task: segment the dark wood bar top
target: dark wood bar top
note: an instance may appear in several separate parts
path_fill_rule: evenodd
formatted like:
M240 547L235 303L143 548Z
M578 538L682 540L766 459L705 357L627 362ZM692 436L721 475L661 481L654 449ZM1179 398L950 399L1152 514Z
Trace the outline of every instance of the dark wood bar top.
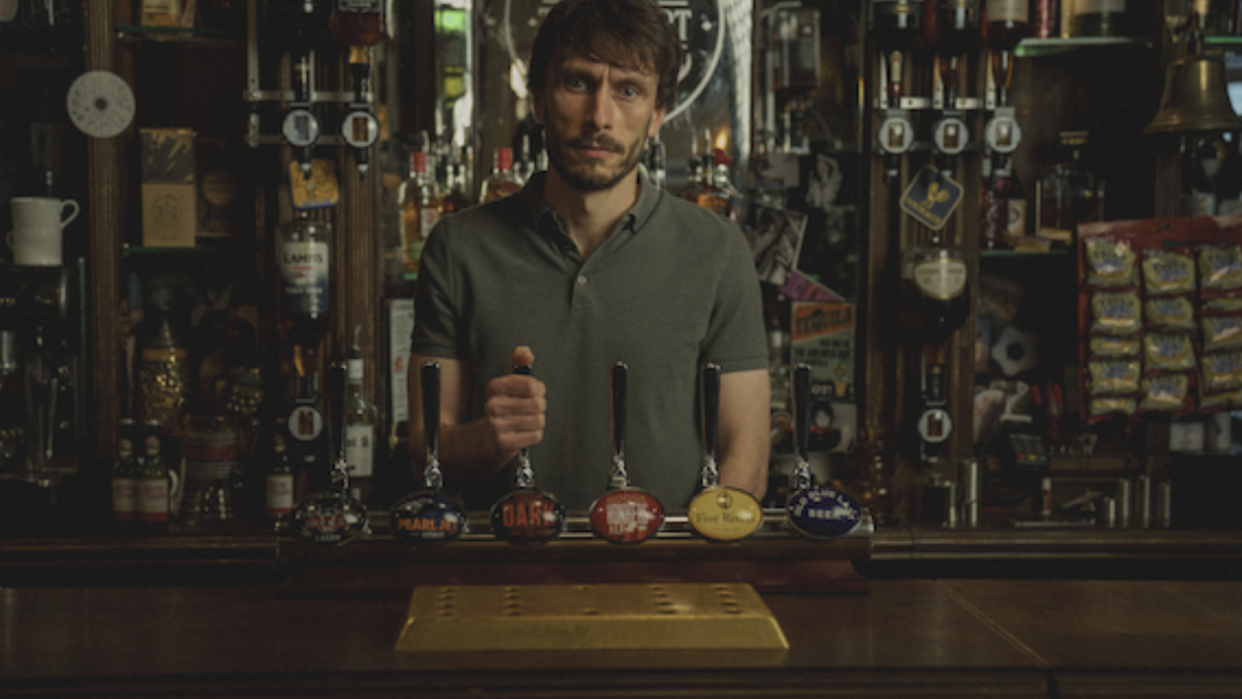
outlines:
M764 598L789 639L789 651L737 652L620 652L400 653L393 650L404 616L407 599L287 599L266 588L77 588L4 590L0 621L6 637L0 657L7 692L18 695L107 696L217 695L358 696L652 697L756 697L917 696L932 688L959 697L1047 697L1047 679L1029 657L961 605L944 587L930 581L892 581L864 595L775 595Z
M627 697L1194 697L1242 695L1242 582L892 580L875 582L867 594L765 594L763 598L790 641L788 651L631 651L404 653L393 650L409 598L286 598L272 587L32 588L0 590L0 668L6 696L212 696Z

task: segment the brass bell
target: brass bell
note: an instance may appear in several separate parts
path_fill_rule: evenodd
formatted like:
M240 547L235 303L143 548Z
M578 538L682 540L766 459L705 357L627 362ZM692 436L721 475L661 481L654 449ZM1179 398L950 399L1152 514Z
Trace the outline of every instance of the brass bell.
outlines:
M1151 134L1196 131L1221 131L1242 130L1242 120L1234 110L1228 95L1224 61L1218 56L1209 56L1195 53L1171 62L1167 67L1160 109L1155 117L1144 129L1144 134Z

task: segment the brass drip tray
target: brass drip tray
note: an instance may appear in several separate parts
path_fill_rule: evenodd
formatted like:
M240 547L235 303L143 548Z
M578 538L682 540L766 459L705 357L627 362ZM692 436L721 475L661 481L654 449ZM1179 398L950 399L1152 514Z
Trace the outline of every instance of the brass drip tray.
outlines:
M658 584L426 586L414 588L406 622L395 647L399 652L529 650L749 649L784 650L789 646L775 618L750 584L726 583L671 583Z

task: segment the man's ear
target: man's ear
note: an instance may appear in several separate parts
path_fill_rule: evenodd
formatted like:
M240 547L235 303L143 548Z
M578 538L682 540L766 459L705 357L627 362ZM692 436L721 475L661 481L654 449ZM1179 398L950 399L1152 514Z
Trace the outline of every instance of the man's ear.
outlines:
M537 123L544 124L544 102L541 90L532 90L530 94L532 102L532 112Z
M657 107L654 112L649 124L647 138L655 138L663 124L668 110L666 107Z

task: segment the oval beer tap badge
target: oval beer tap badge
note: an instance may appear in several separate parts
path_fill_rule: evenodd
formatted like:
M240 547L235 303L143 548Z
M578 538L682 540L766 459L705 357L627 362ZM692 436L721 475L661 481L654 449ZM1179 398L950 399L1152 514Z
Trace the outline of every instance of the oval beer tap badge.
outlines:
M763 518L761 509L752 497L739 497L740 492L730 488L715 487L703 490L691 501L688 510L693 528L706 538L718 541L732 541L746 538L756 531L762 523Z

